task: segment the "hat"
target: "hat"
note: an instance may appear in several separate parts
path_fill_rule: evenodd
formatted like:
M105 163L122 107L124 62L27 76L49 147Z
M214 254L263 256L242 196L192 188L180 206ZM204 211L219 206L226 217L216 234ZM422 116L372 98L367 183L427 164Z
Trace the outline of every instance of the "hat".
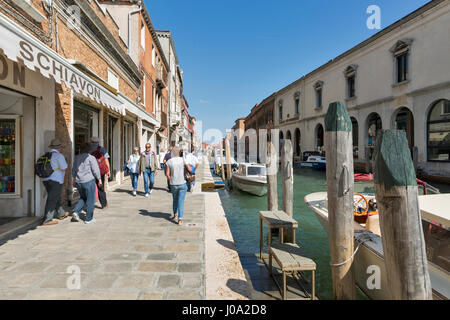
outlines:
M91 142L95 143L99 143L100 141L98 137L92 137L91 140Z
M55 138L56 139L51 140L51 142L49 146L47 147L52 148L60 148L64 147L61 143L59 139Z

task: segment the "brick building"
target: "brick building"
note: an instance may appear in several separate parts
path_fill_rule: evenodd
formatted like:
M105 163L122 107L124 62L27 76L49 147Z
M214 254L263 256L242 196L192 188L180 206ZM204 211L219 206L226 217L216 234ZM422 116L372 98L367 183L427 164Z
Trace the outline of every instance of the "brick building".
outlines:
M51 140L57 136L66 147L63 152L69 165L65 176L63 200L71 200L74 193L70 171L72 160L82 143L90 141L91 137L98 136L110 155L111 168L110 187L124 182L122 168L134 146L142 146L143 142L154 141L152 145L167 144L167 91L165 85L167 74L167 63L157 44L157 38L146 10L142 7L137 16L136 29L144 27L145 32L134 34L128 26L114 16L113 10L95 1L69 0L56 0L50 1L0 0L0 124L1 151L0 158L0 217L11 217L42 216L46 197L42 183L34 174L34 161L46 151ZM144 49L141 43L140 34L144 35ZM154 134L145 136L147 130Z

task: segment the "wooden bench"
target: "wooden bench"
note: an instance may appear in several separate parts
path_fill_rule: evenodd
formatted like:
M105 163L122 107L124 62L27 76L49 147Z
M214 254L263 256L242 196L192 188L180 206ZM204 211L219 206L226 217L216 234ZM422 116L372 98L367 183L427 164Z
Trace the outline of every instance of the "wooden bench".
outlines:
M292 228L293 243L295 243L295 233L298 226L298 222L283 211L259 211L260 225L260 257L262 260L263 240L263 224L262 226L263 221L266 223L269 229L268 240L268 246L270 249L271 243L272 233L272 229L280 229L280 240L282 243L284 236L283 232L284 228Z
M315 300L315 275L316 265L313 260L303 256L299 246L295 244L273 244L269 249L269 272L280 290L283 300L286 300L286 273L292 273L294 277L296 273L300 271L312 271L312 281L311 300ZM282 289L272 273L272 257L276 260L282 271L283 284Z

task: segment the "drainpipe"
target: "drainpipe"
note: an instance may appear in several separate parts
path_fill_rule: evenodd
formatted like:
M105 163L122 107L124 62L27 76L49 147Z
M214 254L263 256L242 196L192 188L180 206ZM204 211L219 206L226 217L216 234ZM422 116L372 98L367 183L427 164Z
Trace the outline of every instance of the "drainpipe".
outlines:
M130 36L131 32L130 31L131 15L141 12L142 8L142 2L140 1L138 2L139 8L139 9L132 11L131 10L128 14L128 56L130 53Z

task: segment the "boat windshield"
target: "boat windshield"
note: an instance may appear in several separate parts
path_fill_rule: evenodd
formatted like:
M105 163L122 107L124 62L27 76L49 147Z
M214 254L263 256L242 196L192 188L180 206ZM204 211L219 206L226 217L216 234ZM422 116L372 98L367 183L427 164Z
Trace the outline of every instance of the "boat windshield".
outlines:
M428 261L433 263L448 272L450 272L450 231L443 226L436 222L429 222L422 219L422 223L426 245L426 249L427 257Z
M264 167L248 167L247 174L249 176L254 175L265 176L266 174L266 168Z

